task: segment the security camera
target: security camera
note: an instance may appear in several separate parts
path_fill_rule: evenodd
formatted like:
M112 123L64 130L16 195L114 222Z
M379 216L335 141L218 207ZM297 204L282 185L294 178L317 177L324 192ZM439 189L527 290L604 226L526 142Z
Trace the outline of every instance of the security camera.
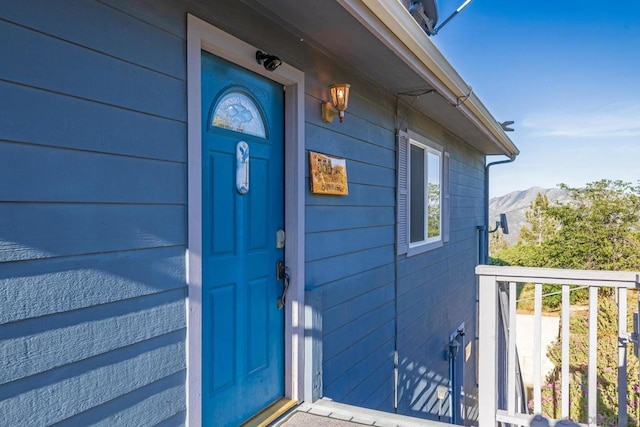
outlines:
M273 71L281 65L282 65L282 60L275 55L271 55L261 51L256 51L256 59L258 63L263 65L267 71Z

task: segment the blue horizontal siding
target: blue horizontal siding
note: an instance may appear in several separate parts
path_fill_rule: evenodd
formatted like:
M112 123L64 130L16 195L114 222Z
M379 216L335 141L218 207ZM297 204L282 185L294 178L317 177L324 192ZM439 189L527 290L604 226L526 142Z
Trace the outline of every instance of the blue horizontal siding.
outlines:
M10 107L0 115L0 167L5 173L0 186L0 340L0 360L5 362L0 373L0 425L182 425L185 418L185 320L186 164L185 3L155 1L153 8L138 2L127 2L131 8L127 14L102 1L62 0L54 4L45 0L0 3L0 48L9 60L0 62L0 97ZM179 36L143 20L134 10L152 15L171 9L170 18L181 31Z
M377 409L377 410L389 412L395 412L396 410L394 406L395 400L395 385L394 378L388 375L388 366L383 365L372 375L372 379L375 378L381 381L377 387L366 382L361 386L365 387L369 387L372 392L364 401L360 406Z
M115 253L7 263L0 268L0 324L84 308L176 289L184 289L185 278L184 251L183 247L168 247Z
M424 291L428 288L428 284L432 281L448 271L449 267L449 260L443 257L437 259L429 260L431 262L425 262L417 268L409 270L405 270L406 274L399 275L398 293L401 298L403 296L407 293L418 290Z
M0 180L0 201L24 201L73 202L81 200L85 203L154 203L175 204L184 203L186 199L186 189L184 185L186 166L179 163L127 157L91 152L0 142L0 168L8 179Z
M352 366L358 363L368 355L370 351L378 347L382 343L393 339L394 335L394 324L393 319L389 319L375 330L358 340L351 340L350 345L346 348L336 357L331 358L325 361L324 366L324 385L330 385L339 381L347 375Z
M393 377L393 353L394 349L393 338L386 341L379 340L375 348L371 349L362 360L356 363L345 360L345 363L349 363L350 368L345 374L341 381L335 382L331 384L325 384L324 395L335 400L358 405L364 403L366 399L370 397L372 393L371 382L378 383L384 382L384 376ZM378 372L378 375L371 375ZM379 371L383 368L387 367L380 372Z
M0 188L0 209L0 299L0 336L8 338L0 348L13 361L0 384L0 412L8 424L184 425L184 253L186 237L186 172L185 15L188 10L231 31L249 43L265 36L265 48L286 39L281 29L263 31L271 24L250 10L256 28L243 29L249 7L239 4L219 13L215 3L174 1L62 0L54 6L46 0L29 0L0 4L0 48L11 60L0 63L0 97L13 107L0 118L0 160L0 165L11 177ZM473 265L459 259L475 259L477 218L482 217L483 158L471 148L452 141L452 243L412 259L395 258L395 96L356 77L347 118L341 125L321 123L320 114L307 114L306 149L346 158L350 189L347 197L306 195L306 287L322 292L324 393L344 401L392 411L394 319L399 322L398 349L415 376L400 385L406 396L422 394L417 373L446 371L446 361L435 360L447 331L469 305ZM312 65L322 54L307 48L298 58L306 74L306 111L319 111L319 97L326 92L326 77ZM32 334L30 353L17 345L24 334ZM430 121L410 114L406 125ZM394 302L395 275L401 298ZM283 52L300 49L294 40ZM400 408L414 408L405 399Z
M155 424L155 427L182 427L186 425L186 410L176 414L171 417L166 419L159 423Z
M323 123L320 114L307 116L306 121L311 125L339 134L343 134L360 141L367 147L371 145L381 147L395 152L394 125L393 115L389 114L389 108L395 108L389 101L388 94L371 85L369 93L363 92L368 84L363 82L357 82L358 90L352 90L349 99L349 108L345 113L345 118L338 129L332 124ZM307 111L318 111L322 100L309 92L305 98L305 107ZM310 78L308 82L311 85L322 84L322 82ZM376 101L371 102L374 96Z
M392 168L364 163L356 159L349 159L347 162L347 171L349 186L353 183L379 187L395 188L395 168ZM308 165L307 163L306 177L309 177Z
M450 333L460 322L464 322L467 336L475 336L475 280L474 269L478 251L478 234L476 226L483 223L484 162L483 156L463 146L453 144L447 148L451 153L450 183L451 199L450 226L452 239L442 247L413 257L399 257L398 262L397 338L400 363L399 405L398 412L409 415L434 419L438 416L438 401L435 395L437 385L449 386L449 366L445 357ZM465 365L465 393L473 389L475 383L473 357Z
M325 363L335 357L340 357L339 355L349 347L351 343L357 341L372 332L376 330L388 321L394 318L394 308L392 303L390 303L364 314L354 321L341 327L323 336L323 356Z
M49 425L61 421L179 372L185 370L185 338L184 329L67 365L7 384L0 386L0 413L2 413L2 422L9 426L24 425ZM63 345L73 346L73 340Z
M340 157L347 158L347 163L349 163L349 159L358 159L359 162L375 166L391 169L393 170L395 162L395 152L382 147L372 146L373 153L366 151L359 152L366 143L342 134L335 136L322 131L317 132L313 131L307 133L307 148L312 151L333 155ZM307 130L315 128L307 126ZM349 168L347 168L347 175L349 175Z
M398 341L403 344L402 348L401 357L411 353L422 354L412 349L432 338L436 339L437 345L430 347L431 351L421 355L422 359L415 359L420 362L424 362L423 358L429 357L431 353L435 353L439 355L438 359L439 363L447 361L441 357L444 351L447 347L449 333L458 323L459 319L455 318L461 314L454 312L445 307L435 306L428 301L423 301L422 306L428 309L420 313L415 313L405 312L398 318L402 320L402 326L398 331ZM433 328L433 324L441 325L441 329Z
M373 291L379 287L384 286L388 283L394 281L394 268L393 264L387 264L376 268L358 273L354 275L342 278L333 282L322 285L322 308L328 309L334 306L342 304L355 297Z
M167 419L154 425L157 427L181 427L186 425L187 416L186 411L182 411Z
M390 412L394 411L393 403L394 388L393 363L392 359L386 358L386 360L375 370L369 375L364 377L362 381L351 392L344 396L343 401L352 405L368 407ZM388 353L393 353L393 341L388 341L383 344ZM365 392L360 391L365 389Z
M394 115L388 112L394 111L396 107L396 101L395 97L390 97L387 90L374 83L362 81L358 82L357 90L352 90L349 99L349 106L354 109L348 112L353 116L364 120L387 132L393 132L396 126ZM393 141L387 141L393 148Z
M437 397L437 386L449 387L448 363L443 359L443 353L435 350L439 343L435 340L423 340L424 344L419 346L416 353L400 359L399 373L400 381L406 386L399 389L398 412L411 416L434 419L438 419L438 414L440 407ZM445 417L448 412L448 400L445 400L442 405L441 412ZM438 354L439 360L434 359L434 354ZM447 421L446 417L441 421Z
M0 80L0 96L9 108L5 109L0 117L0 140L30 143L51 146L74 148L90 151L109 153L180 162L186 162L186 124L179 122L79 98L6 82Z
M153 1L153 7L149 7L149 3L145 0L131 0L127 1L117 0L100 0L100 2L127 15L133 16L152 26L182 39L186 39L186 21L185 16L187 11L184 1ZM189 12L199 16L206 21L204 14L209 11L205 8L192 2Z
M99 1L67 0L56 0L55 7L49 7L50 0L22 0L18 2L10 1L0 3L0 15L5 19L61 39L70 41L99 52L103 52L129 62L185 80L186 71L183 63L175 60L175 58L184 56L185 47L184 40L134 17L119 12ZM73 13L74 25L69 25L69 12ZM162 49L154 49L150 46L162 46ZM93 23L91 27L82 23Z
M313 261L336 256L343 255L364 250L371 248L376 248L387 245L394 240L394 229L392 225L384 226L352 229L319 233L313 233L307 234L305 244L305 251L308 261Z
M318 115L307 115L306 149L346 159L350 195L341 197L306 194L306 240L305 244L307 289L319 290L321 294L323 386L324 396L340 401L376 409L391 410L392 406L389 396L393 389L394 312L395 210L395 135L392 111L394 103L389 94L362 81L351 81L361 90L353 92L347 117L339 126L323 123ZM311 111L318 109L321 99L317 97L327 87L312 74L307 81L306 110ZM308 180L309 174L308 166L305 174Z
M0 79L106 103L181 121L186 121L185 81L159 73L154 73L149 70L78 45L48 36L5 21L0 21L0 50L12 61L3 61L0 65Z
M307 263L306 270L306 280L310 287L318 286L324 283L333 281L387 264L393 263L393 245L385 247L375 248L336 257L329 258Z
M59 422L57 426L61 427L92 426L97 427L101 426L108 427L115 425L140 427L145 426L156 426L160 425L173 426L183 425L185 421L185 372L181 371L164 378L100 405Z
M469 188L482 189L484 184L484 176L471 176L459 174L453 174L451 184L454 189L458 186Z
M452 252L456 250L460 252L464 252L468 253L469 257L475 261L478 253L478 236L477 229L475 234L471 234L468 229L460 229L456 231L460 239L452 244L449 249L449 252ZM471 256L472 252L474 255L473 259Z
M393 207L395 204L395 189L391 187L381 187L369 185L355 184L350 181L348 189L349 194L347 199L343 199L334 197L327 197L327 195L313 194L308 197L307 202L308 206L316 205L335 206L384 206ZM349 172L349 181L351 176ZM350 164L346 167L349 168Z
M476 182L483 186L484 178L484 167L485 165L484 158L477 153L463 152L459 152L459 155L450 161L451 178L453 183L460 183L468 180L471 182Z
M326 334L343 326L351 324L356 320L370 311L375 310L394 300L394 286L392 282L387 285L377 288L344 303L325 310L323 316L323 332Z
M398 332L398 341L403 344L400 355L404 357L414 353L422 356L415 361L423 363L425 358L430 356L431 353L436 353L441 357L447 346L449 333L458 323L459 319L455 318L461 314L453 312L450 306L438 306L427 300L423 300L422 306L423 310L418 313L405 311L397 318L402 322ZM437 345L430 347L431 351L423 355L419 351L415 351L414 348L435 337ZM446 359L439 357L439 364L446 363ZM440 325L440 329L433 328L433 324ZM440 304L442 304L442 298L440 298Z
M446 248L438 248L440 249L433 250L421 255L406 257L401 257L398 262L398 274L399 278L403 278L408 275L428 266L447 260L452 254L448 254ZM455 242L450 242L445 246L449 247Z
M461 199L468 199L467 204L472 201L476 201L479 205L483 205L483 199L484 187L469 186L465 186L456 184L451 184L451 195L457 197Z
M327 131L324 127L310 126L305 126L306 145L307 149L350 159L357 159L361 162L393 169L395 168L395 150L377 145L370 141L365 141L355 138L350 135L341 133ZM393 133L390 133L391 141L393 141Z
M158 247L185 245L185 210L184 206L124 205L35 204L24 204L2 203L0 207L0 262L117 251Z
M306 216L305 227L308 233L324 231L341 230L356 228L384 226L394 223L394 209L391 207L354 207L332 206L309 206L306 210Z
M75 362L143 341L185 328L184 307L185 289L180 289L142 297L96 306L88 308L5 324L1 329L0 360L6 361L0 375L0 384L8 383ZM39 298L52 298L44 293Z
M466 198L452 197L451 199L450 208L454 211L460 208L474 208L483 206L483 202L481 197L471 198Z

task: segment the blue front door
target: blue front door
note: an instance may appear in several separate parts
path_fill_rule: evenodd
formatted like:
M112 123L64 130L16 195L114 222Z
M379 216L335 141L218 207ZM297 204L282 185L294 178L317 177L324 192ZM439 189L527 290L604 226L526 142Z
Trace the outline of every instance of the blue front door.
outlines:
M203 365L202 371L203 425L208 426L236 426L284 395L284 311L278 309L277 302L284 284L276 278L276 263L284 258L283 250L276 240L277 231L284 228L283 136L284 120L283 86L207 53L202 52L202 108L203 114L202 145L203 230L202 255L203 277L202 301Z

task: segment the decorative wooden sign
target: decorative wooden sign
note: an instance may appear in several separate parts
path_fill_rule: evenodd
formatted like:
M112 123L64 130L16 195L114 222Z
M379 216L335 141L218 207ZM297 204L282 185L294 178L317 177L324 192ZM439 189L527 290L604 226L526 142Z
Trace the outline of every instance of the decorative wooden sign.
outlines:
M310 170L310 176L311 192L318 194L343 195L348 195L348 186L347 177L346 160L342 158L337 158L314 152L309 152Z

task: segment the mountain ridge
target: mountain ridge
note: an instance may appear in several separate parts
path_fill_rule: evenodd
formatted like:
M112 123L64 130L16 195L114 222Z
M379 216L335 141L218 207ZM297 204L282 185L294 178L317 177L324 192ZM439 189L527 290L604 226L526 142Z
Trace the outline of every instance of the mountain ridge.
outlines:
M561 203L565 203L569 201L568 191L560 188L545 188L536 186L525 190L514 191L499 197L491 198L489 202L489 223L491 228L499 218L500 213L506 213L508 222L510 234L504 236L506 241L511 245L516 244L521 228L526 222L525 214L532 202L534 202L538 194L542 194L548 198L550 205L556 202Z

